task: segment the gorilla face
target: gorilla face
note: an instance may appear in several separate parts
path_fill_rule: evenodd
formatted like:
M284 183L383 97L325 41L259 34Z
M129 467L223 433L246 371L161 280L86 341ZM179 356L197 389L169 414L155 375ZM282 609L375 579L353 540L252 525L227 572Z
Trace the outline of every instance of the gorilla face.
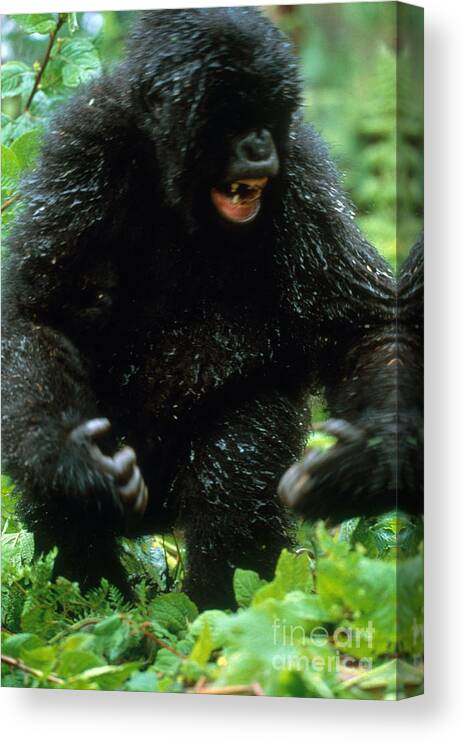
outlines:
M141 119L142 127L153 143L163 189L163 202L175 209L191 229L213 214L219 223L241 227L255 221L285 159L291 119L299 104L300 86L296 64L287 39L257 9L210 8L177 12L176 16L162 11L149 12L142 17L140 37L136 31L130 56L133 60L132 88L140 97L142 92L145 113Z

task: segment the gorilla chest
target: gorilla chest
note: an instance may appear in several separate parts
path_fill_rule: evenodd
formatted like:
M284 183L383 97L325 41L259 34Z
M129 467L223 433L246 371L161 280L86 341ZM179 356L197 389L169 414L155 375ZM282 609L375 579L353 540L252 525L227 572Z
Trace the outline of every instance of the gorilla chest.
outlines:
M120 341L117 346L102 348L98 370L98 380L103 396L111 395L124 408L127 404L133 410L141 410L160 419L177 419L217 391L246 379L251 375L267 368L273 361L279 345L279 334L269 316L265 317L258 306L233 308L229 311L191 306L184 311L175 313L157 305L153 310L122 315L117 319Z

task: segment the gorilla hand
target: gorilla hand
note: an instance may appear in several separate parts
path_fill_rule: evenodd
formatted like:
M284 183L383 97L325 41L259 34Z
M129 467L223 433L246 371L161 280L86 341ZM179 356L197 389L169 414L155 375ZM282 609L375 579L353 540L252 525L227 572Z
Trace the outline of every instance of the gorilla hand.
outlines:
M70 435L71 441L78 446L80 450L85 450L95 471L97 478L104 482L106 491L111 493L114 506L122 515L130 518L134 516L142 517L148 504L148 491L137 462L136 454L132 448L126 446L112 456L104 455L96 440L101 436L109 432L111 428L110 420L103 418L96 418L89 420L73 429ZM101 510L102 503L97 501L97 507Z
M283 503L309 519L328 518L332 523L361 514L375 514L380 509L386 509L386 494L391 476L389 461L390 446L396 444L389 432L385 437L371 433L344 420L330 419L316 427L320 430L336 438L336 443L328 448L322 449L311 449L301 460L290 467L282 477L278 487L278 495ZM382 492L383 498L377 496ZM378 505L382 500L383 506Z

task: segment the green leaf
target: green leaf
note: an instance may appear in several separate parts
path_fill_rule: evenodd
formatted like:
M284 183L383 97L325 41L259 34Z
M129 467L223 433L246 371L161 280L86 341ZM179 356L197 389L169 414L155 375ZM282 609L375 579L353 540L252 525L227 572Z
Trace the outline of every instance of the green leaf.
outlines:
M39 14L18 14L11 16L21 27L27 34L37 33L40 34L47 34L55 29L57 22L57 15L50 13L45 13Z
M1 139L3 145L10 146L23 134L30 131L37 130L40 136L42 127L42 122L33 115L26 113L20 115L16 118L2 124ZM36 97L39 95L40 91L38 91Z
M298 555L293 554L286 550L282 550L276 569L275 576L272 582L259 589L256 593L253 599L253 605L257 605L261 602L271 597L281 599L289 592L299 590L306 592L310 592L313 586L313 581L310 569L308 555L304 553Z
M422 686L423 680L423 673L421 669L408 664L401 660L393 659L371 670L364 672L358 672L351 678L343 683L343 687L347 689L356 686L364 690L377 692L378 697L381 688L384 693L389 692L392 698L397 698L404 695L405 687L417 687Z
M22 658L27 665L41 671L46 674L51 671L55 663L57 652L57 648L53 646L42 646L37 648L29 650L24 650L22 653Z
M33 128L33 130L26 132L13 142L11 149L15 155L22 171L32 167L40 149L41 136L39 130Z
M93 635L86 633L87 634L78 633L65 638L61 646L62 652L73 652L78 650L82 650L91 648L94 643L94 639Z
M30 650L35 649L43 645L44 643L37 635L29 633L21 633L9 637L2 641L2 651L7 655L17 658L22 657L22 652L25 650Z
M229 617L229 624L223 648L223 662L221 674L215 685L260 683L266 693L282 694L281 673L286 679L288 672L299 672L302 678L312 677L313 687L318 683L320 688L317 695L332 696L331 691L324 678L328 673L328 664L323 660L327 656L334 656L334 649L328 641L324 647L314 646L306 641L304 627L299 624L296 631L292 634L286 606L279 600L271 599L265 602L241 611ZM312 670L312 660L315 655L322 658L322 670ZM303 592L300 596L307 597Z
M77 18L77 13L75 12L71 12L66 14L67 18L67 22L70 34L73 35L78 29L79 31L79 24Z
M389 651L395 651L397 636L396 608L397 604L397 566L395 562L386 562L370 559L358 552L349 552L342 560L337 553L339 547L348 545L339 543L333 552L318 561L318 588L323 606L337 623L343 622L335 636L335 644L343 651L357 657L374 656Z
M156 660L154 664L154 669L159 672L173 676L177 675L178 672L182 663L182 659L165 648L161 648L157 653Z
M1 158L2 180L5 179L15 181L19 176L21 172L21 165L14 151L9 147L2 145L1 150Z
M100 667L93 667L69 679L69 687L79 688L84 687L97 687L102 690L114 690L123 689L123 685L135 670L139 669L140 663L136 662L131 662L120 666L104 665Z
M208 625L208 634L212 643L213 649L217 649L224 645L227 640L229 628L231 623L231 616L217 609L213 609L205 611L199 615L191 627L191 631L194 636L200 636L204 630L205 625Z
M104 666L104 661L92 652L80 650L71 650L63 652L57 669L58 675L66 678L80 674L92 668Z
M153 620L158 621L161 625L175 633L186 629L189 623L193 622L198 614L197 608L191 600L183 593L170 593L157 596L150 606L150 616Z
M129 623L125 621L118 615L112 615L97 624L94 629L95 649L105 655L112 662L117 661L129 646L131 640Z
M132 673L130 678L125 685L125 690L140 692L153 692L158 690L158 684L155 672L151 671L141 672L140 670Z
M10 116L7 115L4 111L0 111L1 125L2 143L4 144L8 144L8 141L5 140L5 137L4 132L6 127L11 127L13 120Z
M113 615L103 620L97 624L94 629L94 633L98 636L109 636L119 629L121 625L121 619L119 615Z
M59 56L65 63L62 70L62 77L64 85L72 88L76 87L80 84L87 82L94 77L100 72L101 66L100 60L97 51L90 40L79 38L68 38L64 40L60 50Z
M243 608L248 607L252 601L252 598L259 588L266 584L266 581L261 579L257 573L251 570L245 570L237 568L234 574L233 582L235 598L238 605Z
M207 662L214 648L215 648L212 639L210 628L208 622L205 622L201 630L196 643L190 655L190 659L195 662L202 663Z
M2 98L12 97L17 96L30 91L34 82L35 77L34 73L30 67L24 63L19 61L10 61L1 66L2 94Z

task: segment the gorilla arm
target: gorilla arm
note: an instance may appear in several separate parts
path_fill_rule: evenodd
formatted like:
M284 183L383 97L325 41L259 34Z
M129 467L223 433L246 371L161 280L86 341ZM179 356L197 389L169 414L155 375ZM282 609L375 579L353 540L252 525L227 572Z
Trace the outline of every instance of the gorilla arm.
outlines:
M406 311L399 313L395 282L387 273L379 257L366 245L364 282L347 266L344 279L351 281L349 296L359 296L362 303L359 316L345 315L348 325L339 321L329 326L329 342L322 355L320 372L331 417L319 428L336 438L336 443L327 449L311 449L304 458L285 473L279 487L280 496L285 503L310 518L326 518L337 521L358 515L372 515L398 508L413 513L421 512L422 498L420 453L422 449L422 424L420 397L419 352L419 340Z
M335 179L325 184L322 173L331 173L331 168L323 158L313 180L324 184L316 198L318 213L309 214L308 223L321 222L305 239L310 248L300 260L306 271L302 272L300 296L318 295L318 303L300 313L320 325L320 347L312 351L317 357L318 375L326 398L331 418L320 427L337 439L336 445L324 450L311 450L302 460L287 471L280 483L279 494L286 504L312 518L330 518L336 521L361 514L368 515L399 507L411 512L419 512L421 508L421 491L418 485L418 476L412 475L412 461L421 446L421 413L419 409L419 377L411 372L418 366L417 334L405 310L399 315L396 283L385 261L362 237L353 222ZM341 205L341 218L329 220L331 198ZM323 278L325 283L309 285L313 274ZM313 166L307 163L303 178ZM324 272L314 266L324 264Z

